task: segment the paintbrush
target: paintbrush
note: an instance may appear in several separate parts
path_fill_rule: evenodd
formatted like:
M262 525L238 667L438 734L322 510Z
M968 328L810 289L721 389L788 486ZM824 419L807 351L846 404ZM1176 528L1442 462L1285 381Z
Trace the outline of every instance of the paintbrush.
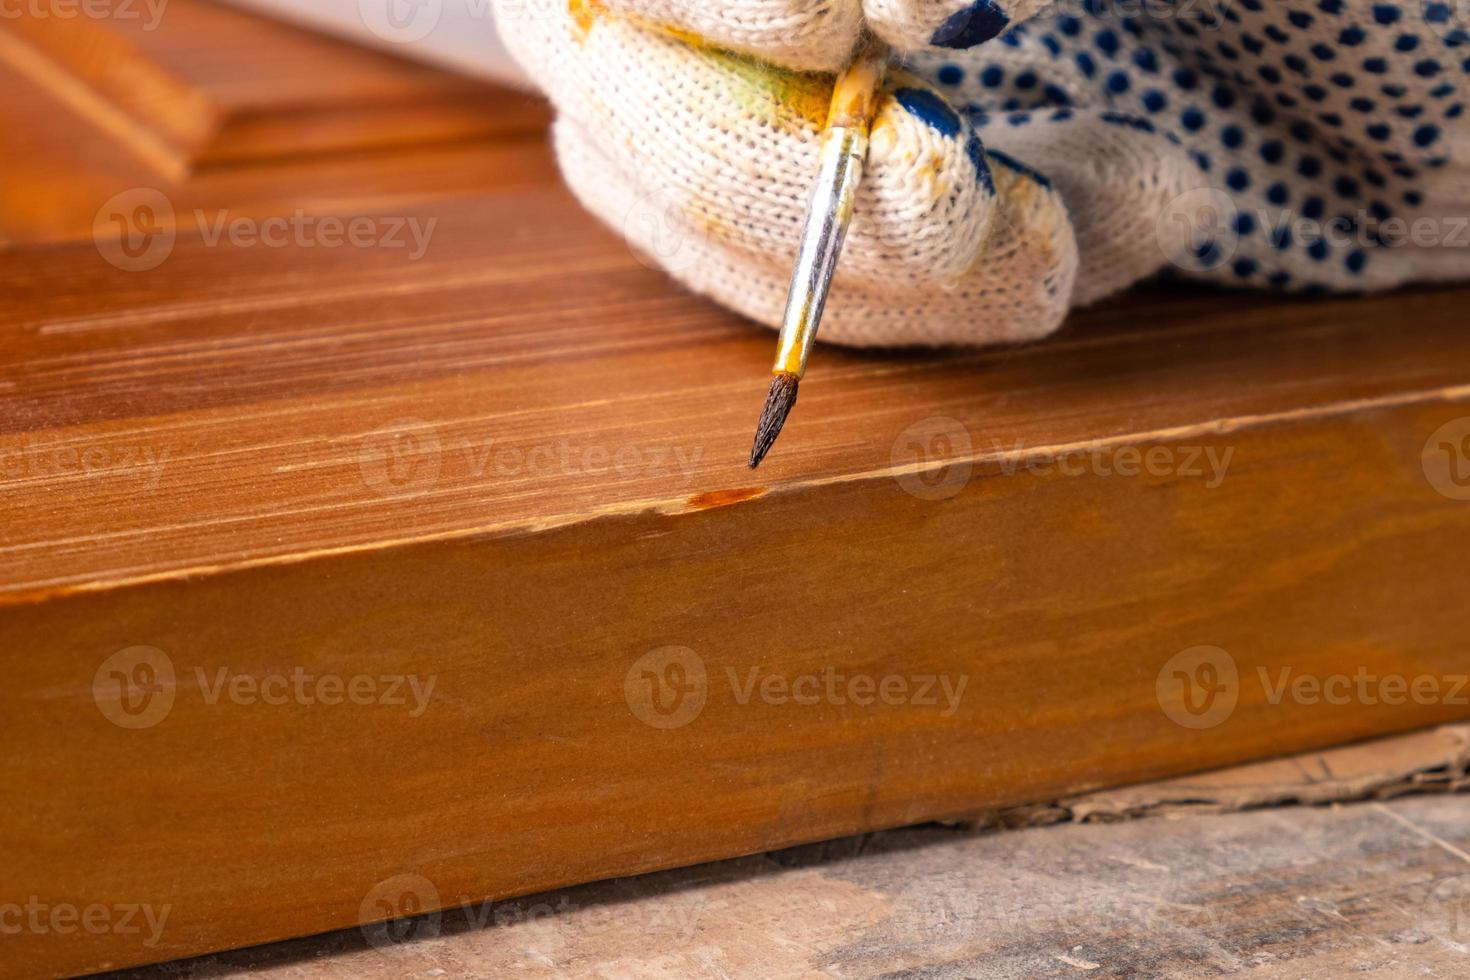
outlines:
M819 150L820 166L807 209L800 245L789 289L768 396L759 421L749 460L752 469L758 466L774 444L796 402L800 382L804 375L852 215L868 149L870 131L890 56L888 47L874 37L864 41L851 65L838 76Z

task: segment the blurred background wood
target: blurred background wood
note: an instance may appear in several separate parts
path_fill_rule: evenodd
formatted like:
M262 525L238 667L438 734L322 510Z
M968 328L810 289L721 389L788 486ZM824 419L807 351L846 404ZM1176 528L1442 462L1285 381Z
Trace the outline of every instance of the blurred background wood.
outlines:
M0 108L0 127L7 131L6 180L0 188L0 233L13 240L36 242L89 236L100 205L116 193L142 185L167 191L178 205L267 206L272 214L291 201L257 195L280 186L294 201L337 209L482 189L527 168L512 150L521 149L542 180L555 179L539 143L550 116L540 100L200 0L88 0L63 18L47 4L20 4L0 28L0 80L11 95ZM231 186L233 178L258 186Z
M16 173L0 203L0 455L0 700L0 788L17 805L0 814L0 901L168 905L171 917L155 944L139 932L7 937L0 968L14 975L103 969L334 929L380 914L371 889L400 873L428 876L444 894L495 898L1072 794L1424 726L1470 715L1463 701L1284 701L1257 678L1296 674L1450 678L1465 672L1463 566L1470 539L1454 425L1470 416L1469 289L1307 301L1159 288L1080 314L1052 341L1018 350L916 354L825 351L794 428L755 479L743 466L771 336L673 286L561 190L542 140L518 128L537 113L519 95L483 90L484 123L371 137L404 123L391 113L325 142L313 130L355 91L307 88L299 138L291 137L289 88L263 84L234 102L209 86L337 43L306 38L239 51L179 90L273 120L262 129L145 123L190 166L170 179L24 60L65 64L48 44L11 29L2 48L18 95L0 108L22 137ZM1218 647L1238 672L1234 707L1210 727L1182 727L1165 690L1176 653ZM833 675L963 683L956 699L801 703L746 684ZM266 702L258 685L295 674L397 685L398 703ZM371 54L358 67L361 91L442 105L457 84ZM211 60L204 30L146 56L174 81ZM287 28L215 34L220 46ZM176 0L185 26L214 15Z

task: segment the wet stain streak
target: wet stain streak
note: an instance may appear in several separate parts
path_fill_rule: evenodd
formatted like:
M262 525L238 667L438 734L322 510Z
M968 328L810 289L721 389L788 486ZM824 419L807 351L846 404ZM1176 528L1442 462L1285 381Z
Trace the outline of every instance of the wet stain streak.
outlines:
M751 487L725 490L710 491L692 496L686 501L691 508L703 510L727 506L743 502L763 495L767 489L763 487Z

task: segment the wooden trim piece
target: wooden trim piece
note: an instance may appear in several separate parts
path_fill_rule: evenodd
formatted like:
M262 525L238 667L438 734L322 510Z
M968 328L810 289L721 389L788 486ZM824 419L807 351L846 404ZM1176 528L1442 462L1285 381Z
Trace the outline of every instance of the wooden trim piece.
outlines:
M537 99L203 0L170 0L165 4L89 0L88 14L64 17L20 7L0 38L0 61L26 76L150 168L157 178L177 184L193 173L258 161L539 134L550 120L545 106Z
M144 904L170 912L161 935L28 933L6 941L8 974L91 971L354 925L377 884L399 874L425 875L447 896L502 897L1207 768L1466 717L1457 703L1275 702L1261 677L1355 675L1449 678L1466 670L1460 572L1470 536L1465 507L1427 487L1418 454L1428 432L1468 410L1463 396L1139 442L1138 451L1234 453L1227 480L1030 471L1007 475L985 462L954 497L927 500L890 475L807 486L737 502L707 499L685 511L614 514L538 533L520 531L157 582L10 607L0 619L6 745L0 776L7 798L28 802L3 814L4 902L39 896L51 906ZM1159 694L1179 653L1204 647L1222 651L1238 675L1234 707L1206 728L1183 727Z
M743 466L770 356L771 335L677 288L553 185L542 148L460 155L452 172L416 155L418 179L453 173L460 196L395 187L386 162L300 169L278 190L264 168L148 199L174 216L120 252L105 238L7 251L0 267L0 782L0 905L46 912L0 945L0 975L58 974L155 961L352 925L383 915L381 882L419 874L447 900L496 898L1162 777L1465 718L1463 560L1470 548L1470 289L1305 301L1193 291L1141 291L1080 315L1050 341L1020 349L930 353L821 351L779 450L755 476ZM126 909L152 909L159 931L122 925ZM278 245L258 237L268 218L288 221ZM336 237L361 218L365 244ZM219 213L243 234L213 234Z

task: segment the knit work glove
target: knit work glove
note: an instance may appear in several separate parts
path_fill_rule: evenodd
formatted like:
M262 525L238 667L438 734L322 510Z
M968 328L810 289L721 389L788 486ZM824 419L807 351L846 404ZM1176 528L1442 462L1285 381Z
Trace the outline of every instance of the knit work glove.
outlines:
M1452 20L1432 20L1441 4L1387 4L1365 0L1241 0L1217 18L1211 3L1122 5L1123 10L1075 16L1023 0L497 0L498 22L512 51L560 110L553 134L566 180L588 208L689 287L770 326L779 326L833 80L866 27L905 55L881 102L853 224L822 325L822 339L851 345L980 344L1036 338L1056 328L1070 306L1088 303L1167 267L1204 279L1289 289L1365 289L1470 275L1470 233L1456 241L1451 217L1467 213L1466 135L1459 87L1470 68L1470 35ZM1431 235L1407 234L1424 217L1438 223Z

